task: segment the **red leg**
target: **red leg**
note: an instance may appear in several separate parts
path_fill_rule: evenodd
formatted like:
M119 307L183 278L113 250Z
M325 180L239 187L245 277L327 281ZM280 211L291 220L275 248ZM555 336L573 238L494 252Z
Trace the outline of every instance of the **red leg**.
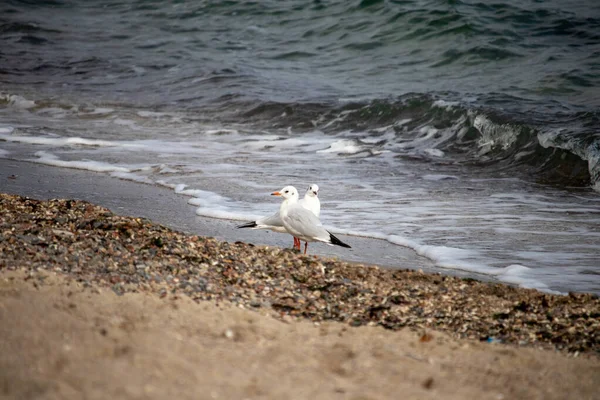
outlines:
M308 253L307 252L308 242L305 242L304 254Z
M301 243L299 239L295 237L294 238L294 244L293 248L296 249L301 250Z

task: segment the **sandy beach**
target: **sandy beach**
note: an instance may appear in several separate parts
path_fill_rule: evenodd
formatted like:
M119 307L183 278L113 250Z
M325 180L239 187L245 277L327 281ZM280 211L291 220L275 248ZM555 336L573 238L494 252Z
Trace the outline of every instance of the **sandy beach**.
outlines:
M0 400L210 399L253 400L321 399L600 400L600 8L600 2L584 1L223 1L52 1L0 1L0 394ZM283 233L257 229L279 210ZM297 251L292 245L299 239L330 241L311 243Z
M408 329L396 331L366 326L354 328L342 323L324 322L317 324L304 320L280 320L259 312L239 308L228 302L195 302L185 296L158 296L145 293L128 293L120 297L106 287L83 285L54 272L10 272L3 270L0 276L0 355L0 392L5 399L104 399L108 397L126 399L162 399L170 397L185 399L398 399L591 399L596 398L600 363L597 358L573 357L557 352L455 339L437 331L416 332Z
M0 196L1 219L0 306L0 390L6 398L166 398L338 398L359 399L402 398L510 399L595 398L600 374L600 299L590 294L553 295L458 276L431 274L410 264L410 254L397 260L396 269L377 267L351 260L342 262L339 256L303 256L283 247L248 244L238 240L228 242L190 233L184 217L178 230L151 222L152 209L120 210L119 214L102 206L78 200L82 189L70 178L63 188L73 189L71 199L45 201L4 194ZM15 173L24 163L16 163L13 170L3 168L0 189L41 198L52 198L51 185ZM98 197L109 195L102 190L110 187L97 186Z

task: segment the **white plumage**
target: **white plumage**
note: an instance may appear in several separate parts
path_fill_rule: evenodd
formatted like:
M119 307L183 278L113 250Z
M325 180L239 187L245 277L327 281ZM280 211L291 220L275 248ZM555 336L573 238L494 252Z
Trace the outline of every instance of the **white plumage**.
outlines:
M338 245L343 247L350 248L350 246L340 240L324 228L321 223L319 218L311 211L300 205L297 201L297 190L292 186L286 186L281 190L272 194L283 196L284 200L280 205L279 215L284 226L288 232L297 238L306 241L304 253L307 253L308 242L319 241L331 245Z
M318 217L320 214L320 201L318 197L319 188L317 184L311 184L308 188L303 199L298 202L298 194L295 188L292 186L281 189L291 188L295 191L296 195L287 199L288 204L297 203L308 210ZM273 214L239 226L237 228L267 229L281 233L288 233L288 230L284 226L279 211ZM294 248L300 249L300 241L294 236Z

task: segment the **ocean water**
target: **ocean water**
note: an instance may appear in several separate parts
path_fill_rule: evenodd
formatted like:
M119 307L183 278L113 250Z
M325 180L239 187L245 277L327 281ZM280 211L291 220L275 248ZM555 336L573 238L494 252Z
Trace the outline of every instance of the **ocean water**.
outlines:
M433 260L439 268L486 274L511 283L552 292L584 291L600 293L600 3L592 1L502 1L491 3L472 1L191 1L10 1L0 4L0 157L96 171L121 179L165 186L189 198L198 215L243 221L274 212L278 205L268 194L290 183L302 192L311 182L321 186L322 220L333 232L379 238Z

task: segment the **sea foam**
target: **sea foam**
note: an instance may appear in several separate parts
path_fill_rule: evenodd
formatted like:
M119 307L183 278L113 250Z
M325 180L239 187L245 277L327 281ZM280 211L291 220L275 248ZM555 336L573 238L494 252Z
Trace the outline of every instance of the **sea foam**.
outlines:
M30 161L48 165L93 171L98 172L125 172L127 173L132 172L128 168L117 166L102 162L88 160L68 161L59 159L56 155L43 151L39 151L34 154L39 158L27 160Z

